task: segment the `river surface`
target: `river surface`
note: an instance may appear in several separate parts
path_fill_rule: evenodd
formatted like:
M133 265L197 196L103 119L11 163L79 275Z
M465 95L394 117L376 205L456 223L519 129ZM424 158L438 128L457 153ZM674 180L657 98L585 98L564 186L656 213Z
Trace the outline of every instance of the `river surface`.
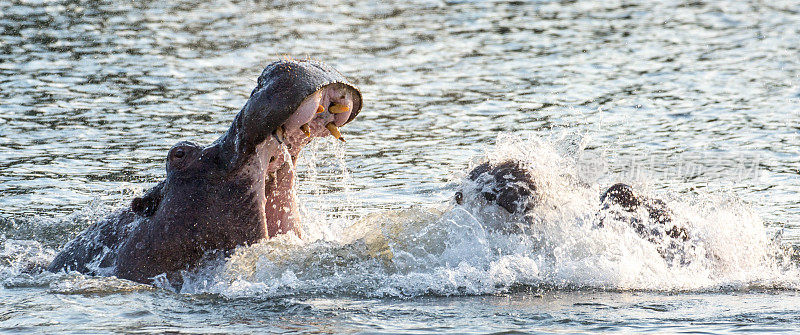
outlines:
M797 332L800 328L800 64L800 5L794 1L413 1L395 2L343 1L186 1L160 2L0 0L0 333L148 333L152 332L225 333L287 332L478 333L513 331L550 333L631 332ZM227 129L266 63L285 57L322 59L352 79L364 93L364 108L356 121L342 128L347 144L324 138L306 147L299 162L299 190L305 220L303 240L289 235L237 249L233 256L188 275L180 292L114 279L42 271L60 247L78 233L163 178L166 151L181 139L209 144ZM536 214L542 219L520 234L487 229L509 218L455 205L453 197L469 168L482 161L510 159L526 161L552 205ZM628 182L647 195L663 199L694 237L680 265L661 258L654 245L623 225L603 230L591 224L601 190L616 182Z

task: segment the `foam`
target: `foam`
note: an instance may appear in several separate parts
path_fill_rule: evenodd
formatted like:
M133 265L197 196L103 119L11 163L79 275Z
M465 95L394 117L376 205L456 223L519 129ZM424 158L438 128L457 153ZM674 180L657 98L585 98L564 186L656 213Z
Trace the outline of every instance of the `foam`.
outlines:
M580 149L564 150L562 141L539 138L522 139L504 135L476 161L521 160L536 181L543 201L529 217L515 217L489 206L457 206L451 201L401 210L385 210L354 219L348 213L357 200L349 200L330 208L302 209L305 222L302 240L291 233L237 249L228 258L211 260L194 272L184 274L183 294L217 294L227 297L275 297L317 295L381 297L411 297L423 295L463 295L503 293L510 290L581 289L666 291L670 292L769 289L800 290L800 271L778 238L772 238L764 223L750 206L726 195L668 196L668 189L656 194L658 180L634 181L646 195L665 199L674 219L687 227L693 238L676 248L683 262L670 261L661 256L655 244L642 238L625 222L604 221L603 228L597 226L600 190L609 185L605 182L591 182L580 176ZM30 274L31 264L46 264L55 252L36 241L0 240L0 277L5 284L50 282L56 292L141 289L124 285L113 279L97 279L75 274ZM480 201L476 194L464 194L473 201ZM495 229L499 226L513 226L519 229ZM471 181L462 177L461 188ZM96 280L109 281L109 285L97 284ZM328 215L323 212L331 210L337 214Z
M604 186L578 177L577 150L569 154L557 148L559 144L541 138L521 139L505 135L478 160L499 162L509 159L521 160L537 181L543 202L529 218L513 217L499 210L483 207L434 204L421 208L378 212L355 222L337 220L327 221L324 216L307 213L307 230L336 232L340 235L303 240L290 235L240 248L225 262L191 275L183 289L185 293L215 293L230 297L251 296L279 296L313 294L407 297L425 295L494 294L520 287L530 288L684 291L735 290L774 288L795 290L800 288L800 272L782 250L780 243L769 238L763 222L746 204L724 197L708 196L666 201L678 220L692 231L692 239L676 248L683 262L661 258L657 245L644 239L623 222L609 222L603 229L597 226L600 189ZM513 232L495 229L499 225L511 225L522 228ZM339 226L339 229L321 229L317 226ZM643 192L653 193L646 184ZM470 194L474 202L479 198Z

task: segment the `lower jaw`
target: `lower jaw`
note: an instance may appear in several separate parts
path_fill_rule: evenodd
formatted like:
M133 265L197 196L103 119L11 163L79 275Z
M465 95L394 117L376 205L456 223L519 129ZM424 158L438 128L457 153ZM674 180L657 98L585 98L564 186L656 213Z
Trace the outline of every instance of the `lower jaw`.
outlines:
M265 192L266 203L265 204L265 215L268 237L273 237L277 235L293 232L299 237L301 237L301 228L299 208L297 202L297 197L295 189L295 165L289 162L285 162L278 170L268 176L266 181Z
M298 130L288 131L280 143L274 138L269 139L277 147L276 151L272 156L277 158L274 162L270 162L267 171L273 171L267 173L265 189L265 213L267 237L270 238L293 231L298 237L302 237L301 221L296 191L296 161L303 147L316 137L326 137L330 135L327 129L319 123L311 126L311 137Z

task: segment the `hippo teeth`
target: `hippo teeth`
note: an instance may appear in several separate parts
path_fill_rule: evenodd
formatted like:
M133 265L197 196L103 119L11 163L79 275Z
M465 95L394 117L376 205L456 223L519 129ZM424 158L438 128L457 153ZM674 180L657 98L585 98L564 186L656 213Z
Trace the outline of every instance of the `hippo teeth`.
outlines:
M285 140L285 130L283 125L281 125L274 131L273 135L277 141L281 144L283 144Z
M317 114L322 113L326 110L325 109L324 106L320 105L318 105L316 112Z
M342 136L335 123L334 122L330 122L325 126L333 136L343 142L346 142ZM333 109L333 107L330 108Z
M307 136L305 137L311 137L310 127L308 123L304 124L300 127L300 128L302 132Z
M349 111L349 107L348 107L344 105L336 104L329 107L329 112L332 114L337 114L344 113Z

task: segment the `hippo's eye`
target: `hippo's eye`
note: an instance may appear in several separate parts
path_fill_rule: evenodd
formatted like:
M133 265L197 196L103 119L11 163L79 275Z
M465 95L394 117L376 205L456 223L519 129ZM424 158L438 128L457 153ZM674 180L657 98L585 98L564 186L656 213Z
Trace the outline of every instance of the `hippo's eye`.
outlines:
M459 191L455 193L455 200L458 205L461 205L463 202L463 196L462 192Z
M191 160L197 157L196 153L200 150L195 146L188 144L180 143L171 148L167 155L167 159L168 169L175 171L178 170L182 170L186 168L191 164Z
M193 149L191 147L183 146L177 146L172 149L168 155L169 160L172 162L176 163L183 160L188 157L189 154L189 150Z

